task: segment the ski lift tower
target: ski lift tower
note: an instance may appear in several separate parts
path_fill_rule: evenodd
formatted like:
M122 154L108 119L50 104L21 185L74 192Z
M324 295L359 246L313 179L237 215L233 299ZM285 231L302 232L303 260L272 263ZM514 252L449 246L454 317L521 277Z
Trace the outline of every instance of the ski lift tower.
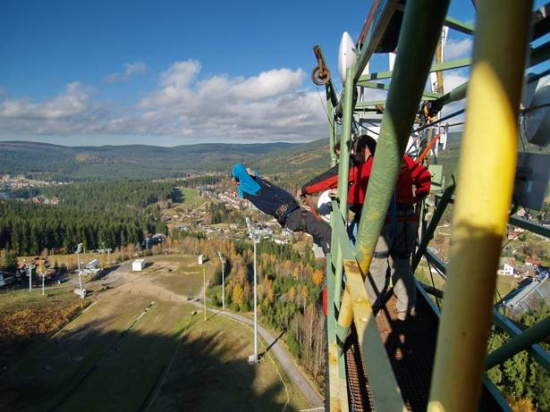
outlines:
M253 281L254 295L254 354L249 357L249 364L256 364L258 361L258 332L257 309L257 245L260 241L259 236L256 230L253 230L249 219L247 216L246 220L249 236L253 242L254 246L254 277Z

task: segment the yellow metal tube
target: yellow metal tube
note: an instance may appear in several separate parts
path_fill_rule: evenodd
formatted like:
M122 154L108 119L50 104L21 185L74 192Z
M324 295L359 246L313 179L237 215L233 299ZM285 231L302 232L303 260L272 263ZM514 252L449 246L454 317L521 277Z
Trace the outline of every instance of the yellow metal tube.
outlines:
M517 157L517 121L532 5L532 1L502 0L479 1L473 64L467 102L467 115L460 158L447 287L446 285L428 411L477 411L488 337L490 331L492 306L502 241L508 219L508 212L512 195Z

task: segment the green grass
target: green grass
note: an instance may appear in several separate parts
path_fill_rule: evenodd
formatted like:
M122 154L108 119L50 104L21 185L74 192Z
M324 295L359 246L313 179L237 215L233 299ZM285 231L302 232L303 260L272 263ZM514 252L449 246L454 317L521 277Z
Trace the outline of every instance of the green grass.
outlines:
M150 411L192 410L197 411L228 410L297 411L309 407L308 403L289 381L276 360L268 353L257 366L248 365L247 359L253 352L253 328L219 315L209 314L205 323L202 308L182 302L180 297L185 294L197 294L203 283L203 267L208 271L209 265L198 266L195 256L158 256L150 260L154 263L133 279L93 296L97 302L63 329L49 338L35 342L0 378L4 394L0 399L0 410L112 411L143 410L150 405ZM30 296L22 291L0 302L23 308L30 302L45 301L40 295ZM158 289L131 289L135 282L151 281L152 285L161 286L165 292L152 296L146 292ZM268 346L260 338L259 347L260 353ZM79 299L75 294L66 293L66 298Z
M248 364L247 359L253 352L253 336L251 328L240 323L221 316L210 316L204 323L202 314L198 312L193 318L165 382L151 406L150 411L175 411L179 410L200 411L215 411L219 410L232 411L282 411L286 405L286 411L296 411L307 408L308 404L300 393L292 386L276 360L269 354L263 357L260 363L254 366ZM266 348L266 344L260 338L259 345L260 354Z
M203 269L205 270L207 280L211 269L209 264L202 265L198 265L196 256L189 256L183 257L175 255L169 256L158 258L156 265L161 265L165 262L169 263L171 270L168 275L159 277L157 282L166 288L180 295L187 296L194 296L200 292L204 282ZM155 268L154 264L151 269Z
M188 188L181 188L182 194L183 192L183 197L184 199L183 204L190 207L195 207L203 203L205 201L199 195L196 189Z
M27 289L20 289L0 294L0 312L7 311L14 311L43 304L47 301L76 302L80 300L80 298L72 292L75 286L65 286L63 287L57 287L53 288L49 287L45 288L46 294L42 295L41 288L33 288L32 293ZM70 293L68 293L70 288Z
M135 326L132 331L121 337L93 365L94 369L84 381L79 385L78 390L70 394L56 410L63 411L98 411L138 410L146 403L147 396L164 371L178 343L177 337L178 333L177 323L188 311L182 306L173 312L169 305L161 302L152 307L147 313ZM105 399L111 400L106 404ZM99 392L103 396L96 396Z

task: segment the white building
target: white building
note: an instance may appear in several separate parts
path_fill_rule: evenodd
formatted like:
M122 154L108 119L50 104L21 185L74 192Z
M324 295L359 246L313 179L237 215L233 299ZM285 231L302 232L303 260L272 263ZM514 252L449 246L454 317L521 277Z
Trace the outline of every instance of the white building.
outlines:
M504 275L514 275L514 267L508 263L504 263L502 271L503 276Z
M142 271L144 268L145 264L145 260L143 259L135 259L132 264L132 271Z
M96 269L99 263L99 260L97 259L93 259L87 264L86 264L85 268L88 269Z

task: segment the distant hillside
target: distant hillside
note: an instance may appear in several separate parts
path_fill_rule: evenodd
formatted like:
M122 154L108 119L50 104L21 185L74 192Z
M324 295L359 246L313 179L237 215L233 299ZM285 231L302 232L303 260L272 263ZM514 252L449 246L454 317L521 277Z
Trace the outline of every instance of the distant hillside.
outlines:
M257 168L261 173L266 175L274 182L279 183L283 186L289 188L297 188L310 179L330 167L330 151L328 139L322 139L316 141L294 147L268 153L262 155L255 158L249 159L249 163Z
M179 177L187 174L211 171L229 171L234 162L242 162L261 168L264 173L306 170L312 167L320 160L328 157L328 140L305 144L278 143L258 144L204 144L180 146L170 148L141 145L86 147L69 147L49 144L28 142L0 142L0 174L29 174L38 179L51 179L98 180L122 178L146 179L151 178Z

